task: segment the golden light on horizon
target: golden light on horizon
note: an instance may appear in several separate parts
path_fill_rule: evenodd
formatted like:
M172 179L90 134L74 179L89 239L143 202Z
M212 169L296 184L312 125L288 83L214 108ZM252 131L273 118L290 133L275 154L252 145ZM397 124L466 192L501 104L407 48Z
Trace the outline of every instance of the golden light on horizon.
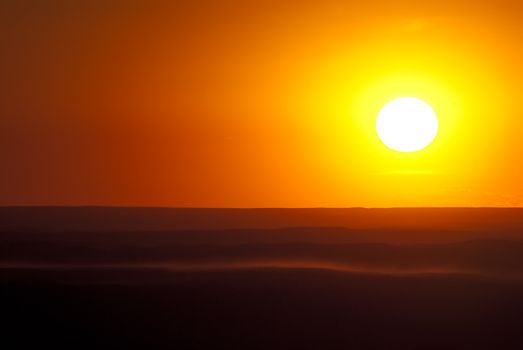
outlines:
M403 97L390 102L382 109L378 115L376 122L376 127L377 133L380 139L387 147L400 152L416 152L428 146L433 141L437 134L438 130L438 120L434 111L428 104L419 99L411 97Z

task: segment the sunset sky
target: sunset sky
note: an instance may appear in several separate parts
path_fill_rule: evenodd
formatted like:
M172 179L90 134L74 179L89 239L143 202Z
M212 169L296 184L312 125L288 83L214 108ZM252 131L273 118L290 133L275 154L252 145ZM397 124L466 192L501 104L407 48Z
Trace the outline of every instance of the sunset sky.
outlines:
M236 207L522 206L523 202L523 4L519 1L343 1L339 0L281 1L197 1L5 0L0 3L0 205L94 205ZM417 153L400 153L383 146L375 132L376 115L387 102L406 95L427 101L439 118L439 133L433 143Z

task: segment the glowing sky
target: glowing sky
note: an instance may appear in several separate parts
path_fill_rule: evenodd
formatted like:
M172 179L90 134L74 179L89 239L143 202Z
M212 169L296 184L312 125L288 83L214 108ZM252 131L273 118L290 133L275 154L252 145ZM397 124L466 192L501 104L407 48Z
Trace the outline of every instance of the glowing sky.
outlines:
M365 1L363 5L340 0L288 1L127 1L5 0L0 3L0 204L274 207L361 206L511 206L523 204L523 106L523 48L523 5L516 1ZM438 115L440 128L435 142L420 152L405 155L384 147L375 134L375 118L385 103L402 96L415 96L429 103Z

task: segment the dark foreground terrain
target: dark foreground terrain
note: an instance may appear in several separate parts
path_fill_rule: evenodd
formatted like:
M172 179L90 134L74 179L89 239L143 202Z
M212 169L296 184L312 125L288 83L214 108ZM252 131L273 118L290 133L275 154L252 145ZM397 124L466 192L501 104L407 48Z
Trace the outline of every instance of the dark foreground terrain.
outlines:
M0 212L0 268L2 327L1 341L4 349L53 348L87 349L518 349L523 347L523 211L515 209L402 209L393 210L328 209L249 211L234 210L87 208L2 208ZM415 219L403 223L395 217ZM237 220L243 221L244 228L237 227Z

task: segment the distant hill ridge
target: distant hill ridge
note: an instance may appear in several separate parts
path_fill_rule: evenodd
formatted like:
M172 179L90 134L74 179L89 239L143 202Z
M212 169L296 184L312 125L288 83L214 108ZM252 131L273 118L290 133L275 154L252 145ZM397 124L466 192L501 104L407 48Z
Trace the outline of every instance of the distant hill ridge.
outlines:
M150 208L128 207L0 207L0 231L52 231L86 231L90 232L194 230L260 229L304 227L334 227L356 229L454 230L523 231L523 208L404 208L382 209L348 208L278 208L256 209L201 208Z

